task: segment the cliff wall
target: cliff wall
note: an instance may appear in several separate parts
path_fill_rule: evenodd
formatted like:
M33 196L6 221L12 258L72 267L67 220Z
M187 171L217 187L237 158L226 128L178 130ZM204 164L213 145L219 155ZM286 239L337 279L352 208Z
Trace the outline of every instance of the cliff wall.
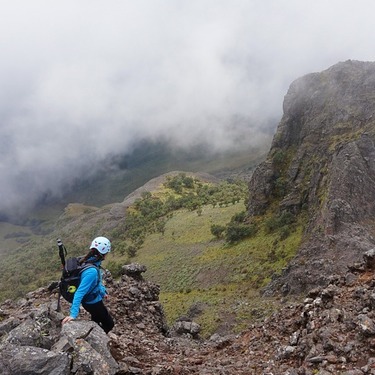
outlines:
M269 293L280 289L285 293L299 293L318 285L326 285L333 274L344 274L348 265L362 258L363 253L375 246L375 120L375 63L369 62L347 61L335 65L323 72L310 74L294 81L286 94L283 107L284 113L275 135L266 161L257 168L249 184L250 196L248 210L251 218L271 212L290 212L297 216L305 215L305 229L302 244L297 255L280 277L273 281L268 289Z

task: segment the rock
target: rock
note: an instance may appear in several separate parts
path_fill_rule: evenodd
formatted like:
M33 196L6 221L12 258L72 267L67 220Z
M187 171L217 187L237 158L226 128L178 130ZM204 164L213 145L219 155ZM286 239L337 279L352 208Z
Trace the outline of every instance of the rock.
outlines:
M194 338L198 338L197 337L201 329L200 325L194 322L190 321L177 321L173 326L170 333L172 335L190 335Z
M373 320L372 320L366 315L361 314L361 315L358 316L358 325L361 332L362 333L367 336L371 336L375 335L375 324Z
M375 248L374 248L365 252L363 256L364 258L365 263L367 267L367 268L374 269L375 267Z
M296 331L297 332L294 332L290 338L289 343L290 341L290 345L294 346L297 345L300 335L300 332Z
M277 354L277 358L280 359L287 359L295 352L296 348L295 346L286 346L281 348L280 348Z
M36 322L30 319L22 323L15 328L11 331L6 339L10 344L22 346L32 346L44 348L49 348L52 346L50 340L46 339L46 336L42 335L42 330L43 328L37 325Z
M15 325L18 322L11 318L4 323L10 327L14 326L13 330L10 330L5 340L7 342L14 345L25 346L33 346L43 348L50 349L58 334L58 328L56 322L54 322L52 316L48 307L46 304L43 304L35 310L30 312L26 320L19 324Z
M7 333L8 333L20 324L21 322L18 318L14 317L10 317L10 318L0 322L0 336L2 336Z
M142 273L146 272L147 269L146 266L135 263L131 263L133 264L125 265L122 268L122 272L123 274L133 278L136 279L142 279Z
M59 284L59 282L57 281L52 282L47 288L50 292L51 292L57 288Z
M7 312L1 315L5 318L0 324L0 332L4 336L0 348L0 373L9 374L30 374L25 363L31 362L32 373L45 374L108 374L135 373L144 373L141 362L137 360L137 364L127 365L124 361L130 354L128 337L133 337L140 350L144 350L148 353L154 350L156 344L167 330L162 306L158 300L159 287L138 277L134 278L123 275L124 279L118 282L111 282L106 286L111 296L108 305L116 321L115 330L108 335L94 322L87 321L88 314L81 313L82 320L77 320L68 323L61 327L61 322L65 315L55 311L56 307L55 297L51 299L50 290L43 288L28 294L28 300L21 300L15 303L8 301L1 306ZM66 313L69 306L66 302L62 300L62 309ZM136 266L131 272L140 272L146 268ZM15 356L20 363L14 365L10 359ZM150 340L145 340L146 335L154 337L156 341ZM194 324L191 329L192 335L196 333ZM56 368L56 372L51 372L50 368ZM165 350L167 345L161 345Z
M95 322L73 321L64 325L61 332L62 339L66 338L68 342L73 349L73 368L79 368L82 366L89 368L99 374L106 374L110 375L116 373L118 366L111 354L108 346L109 338L101 328Z
M356 275L355 275L352 273L347 273L345 276L345 283L349 286L353 286L355 283L357 279Z
M64 353L57 353L41 348L29 346L20 346L9 344L7 344L1 348L0 365L1 374L6 375L52 374L57 375L70 375L70 361L68 355Z

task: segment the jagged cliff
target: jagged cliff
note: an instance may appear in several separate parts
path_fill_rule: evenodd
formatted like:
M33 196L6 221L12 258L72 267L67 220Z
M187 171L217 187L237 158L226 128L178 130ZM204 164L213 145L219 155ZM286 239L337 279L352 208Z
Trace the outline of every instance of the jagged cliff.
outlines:
M249 215L255 217L271 212L290 212L297 216L304 215L305 229L302 244L297 255L280 277L274 280L268 289L270 293L280 289L284 293L299 293L317 285L326 285L332 274L341 274L345 272L347 265L361 258L362 254L375 245L374 235L375 231L375 63L369 62L347 61L335 65L323 72L310 74L294 81L287 92L284 102L284 113L273 140L272 146L266 160L255 171L250 184Z

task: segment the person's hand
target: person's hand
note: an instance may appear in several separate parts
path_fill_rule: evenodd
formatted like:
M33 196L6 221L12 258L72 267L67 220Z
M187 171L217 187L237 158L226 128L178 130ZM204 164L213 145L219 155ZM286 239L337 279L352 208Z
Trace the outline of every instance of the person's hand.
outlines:
M65 324L66 323L74 320L74 318L70 316L68 316L64 318L62 322L62 324Z

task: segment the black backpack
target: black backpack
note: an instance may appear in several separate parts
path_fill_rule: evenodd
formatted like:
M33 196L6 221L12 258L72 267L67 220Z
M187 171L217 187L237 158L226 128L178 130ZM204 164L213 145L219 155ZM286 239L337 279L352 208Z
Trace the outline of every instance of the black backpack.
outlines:
M66 259L63 269L61 279L59 283L59 291L60 295L62 295L64 299L71 303L73 302L74 295L79 286L81 279L81 273L85 270L93 267L97 270L98 274L97 283L87 295L88 295L99 285L100 281L100 269L95 265L91 263L85 263L81 264L79 256Z

